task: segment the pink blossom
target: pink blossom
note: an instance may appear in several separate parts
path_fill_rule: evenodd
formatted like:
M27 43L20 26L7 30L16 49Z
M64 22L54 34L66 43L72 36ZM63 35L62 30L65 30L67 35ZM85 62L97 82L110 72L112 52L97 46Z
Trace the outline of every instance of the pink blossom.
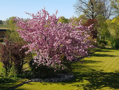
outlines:
M21 39L22 37L24 41L29 42L29 44L22 47L23 48L27 47L30 49L25 53L27 54L35 49L37 56L34 57L34 59L38 59L36 63L38 63L38 65L43 64L49 66L54 66L55 68L55 64L57 64L61 65L61 56L64 54L68 60L71 61L78 58L75 56L82 57L83 57L87 55L87 51L89 47L93 47L93 45L91 45L91 41L87 39L89 36L91 26L88 27L84 26L81 25L81 20L78 25L79 26L73 26L72 23L73 21L66 24L62 23L58 23L56 22L60 19L55 16L57 15L49 15L49 13L44 9L41 10L43 11L39 11L36 15L27 13L28 14L33 17L26 22L21 18L17 18L16 20L17 24L16 25L19 29L17 30L20 35ZM58 10L56 13L57 14Z

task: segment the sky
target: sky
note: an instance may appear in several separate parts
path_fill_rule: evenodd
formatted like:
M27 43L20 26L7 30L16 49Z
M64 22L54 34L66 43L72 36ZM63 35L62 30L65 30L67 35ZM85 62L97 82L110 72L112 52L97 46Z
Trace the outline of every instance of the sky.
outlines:
M39 11L45 7L45 10L49 12L50 16L51 15L55 14L56 10L58 10L57 17L63 16L68 19L71 17L76 16L74 17L78 17L76 13L75 14L75 9L73 5L76 4L77 0L0 0L0 20L5 20L9 18L10 17L15 16L26 19L28 18L32 18L29 15L24 12L32 13L36 14Z

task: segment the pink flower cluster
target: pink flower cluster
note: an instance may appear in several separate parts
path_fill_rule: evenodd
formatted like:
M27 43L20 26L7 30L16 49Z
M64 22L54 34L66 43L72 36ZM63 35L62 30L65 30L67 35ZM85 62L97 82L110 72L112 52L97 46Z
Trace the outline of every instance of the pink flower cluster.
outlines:
M58 64L61 65L61 56L64 55L66 56L67 60L72 61L73 59L77 59L78 57L82 57L88 55L87 50L88 48L93 46L94 45L90 45L90 40L86 39L91 35L89 35L91 26L88 27L84 26L81 25L81 20L78 25L79 26L74 26L72 25L73 21L66 24L64 23L58 23L56 22L60 19L56 17L57 12L56 10L56 14L50 15L49 14L45 9L42 9L42 11L39 11L36 15L27 13L28 14L32 16L32 19L28 19L27 22L25 21L21 18L17 18L16 21L17 21L16 26L20 29L18 30L17 30L20 35L20 37L24 39L27 42L29 42L29 44L22 47L22 48L29 47L29 50L25 53L27 54L32 51L36 51L37 52L37 56L34 57L34 62L38 63L38 65L42 64L44 65L57 67L54 65Z

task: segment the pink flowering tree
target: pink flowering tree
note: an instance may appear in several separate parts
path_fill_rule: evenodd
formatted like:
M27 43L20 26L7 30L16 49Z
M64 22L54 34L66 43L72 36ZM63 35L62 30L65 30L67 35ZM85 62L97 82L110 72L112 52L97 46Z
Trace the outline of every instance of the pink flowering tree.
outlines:
M38 64L38 66L42 64L43 65L54 67L56 68L58 64L59 65L62 66L61 61L61 57L64 56L65 56L68 61L72 62L73 60L77 60L78 58L83 57L88 55L87 51L89 47L93 47L94 46L89 43L91 43L90 40L88 40L89 35L91 26L82 26L81 24L81 20L78 25L79 26L73 26L72 22L66 23L57 23L59 19L59 18L56 17L57 12L56 10L56 14L50 15L49 14L45 9L42 9L42 11L39 11L36 15L27 13L28 14L33 17L31 18L33 19L28 19L27 22L25 21L21 18L17 18L16 21L17 22L16 25L19 29L20 30L17 30L20 35L20 37L24 39L24 41L28 42L29 44L22 47L23 48L27 47L30 49L25 53L27 54L32 51L36 51L37 56L34 56L34 62Z

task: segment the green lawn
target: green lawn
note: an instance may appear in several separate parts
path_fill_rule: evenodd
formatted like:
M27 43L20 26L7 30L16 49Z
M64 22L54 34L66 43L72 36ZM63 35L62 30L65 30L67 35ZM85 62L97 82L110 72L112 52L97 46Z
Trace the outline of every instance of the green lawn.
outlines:
M14 90L119 90L119 71L119 50L105 49L100 50L102 51L96 52L90 57L87 57L83 59L85 60L80 60L84 63L82 64L79 62L74 63L72 64L73 70L74 76L75 74L75 79L69 82L52 83L48 83L42 82L43 83L37 82L33 82L25 84L24 85L19 87L16 89Z
M9 25L0 25L0 29L8 29L9 27Z
M0 73L2 70L1 71L2 66L2 63L0 61Z

